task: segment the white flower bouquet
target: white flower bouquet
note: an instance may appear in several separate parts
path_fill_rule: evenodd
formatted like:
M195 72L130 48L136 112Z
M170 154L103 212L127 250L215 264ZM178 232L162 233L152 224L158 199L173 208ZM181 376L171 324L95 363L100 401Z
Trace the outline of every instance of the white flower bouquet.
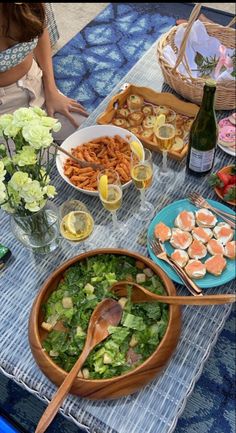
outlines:
M56 190L54 186L50 184L50 179L49 174L53 166L55 153L49 149L53 141L52 131L58 132L62 126L56 119L49 117L45 111L37 107L17 109L13 114L5 114L0 117L0 141L2 136L3 142L0 146L0 208L11 214L14 221L15 235L20 240L24 239L25 245L31 248L33 244L38 247L37 250L45 250L42 245L50 244L50 236L55 238L56 234L56 228L52 225L56 222L51 211L47 211L47 200L55 196ZM17 236L19 233L19 227L21 231L21 236Z
M58 132L61 127L60 123L54 118L47 116L45 111L37 107L29 108L21 108L17 110L12 114L5 114L0 117L0 136L4 139L5 143L0 144L0 205L2 209L10 213L16 213L22 216L26 216L43 208L48 198L53 198L56 193L55 187L50 184L50 179L49 174L53 164L52 152L50 152L50 147L53 141L52 131Z

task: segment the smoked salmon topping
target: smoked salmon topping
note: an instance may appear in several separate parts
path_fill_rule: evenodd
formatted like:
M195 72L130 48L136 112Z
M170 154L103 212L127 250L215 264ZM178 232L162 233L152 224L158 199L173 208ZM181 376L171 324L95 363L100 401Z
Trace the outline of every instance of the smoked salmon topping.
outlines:
M225 245L225 244L233 239L234 232L233 231L229 225L229 224L222 222L218 224L217 224L213 230L214 235L221 243Z
M214 227L217 222L217 219L214 214L210 211L206 209L200 209L200 210L196 212L196 221L199 226L208 227Z
M183 250L179 249L175 249L171 255L171 257L180 267L184 267L187 263L189 259L187 252Z
M194 239L188 250L189 257L193 258L194 259L200 259L206 256L207 252L207 250L203 243L195 239Z
M227 242L225 246L225 256L229 258L230 259L234 259L236 256L236 241L229 241L231 242Z
M174 248L187 249L192 242L192 237L190 233L177 228L172 230L172 235L170 241L171 244Z
M222 275L221 274L225 268L227 263L225 259L222 255L218 254L217 254L206 260L205 265L208 272L216 276Z
M162 222L161 222L157 224L154 229L154 234L156 238L161 240L161 242L164 242L170 239L171 235L171 229L166 225Z
M175 225L179 228L186 231L190 231L194 228L195 224L195 219L194 214L193 212L189 212L184 210L178 214L175 220Z
M209 228L198 227L194 227L192 231L192 236L193 234L194 239L196 239L202 242L202 243L206 243L212 238L213 234L211 229Z
M212 239L208 242L207 247L207 248L210 254L214 255L219 254L223 255L224 253L224 248L222 244L217 240L216 239Z
M189 261L185 268L186 273L192 278L202 278L204 277L206 273L206 269L205 264L204 264L199 260L189 260Z

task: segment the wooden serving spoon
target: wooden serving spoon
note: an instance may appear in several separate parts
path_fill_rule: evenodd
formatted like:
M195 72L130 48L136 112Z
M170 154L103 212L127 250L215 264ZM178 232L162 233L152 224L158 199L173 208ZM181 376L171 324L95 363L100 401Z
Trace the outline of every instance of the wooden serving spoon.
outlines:
M102 164L81 160L76 157L60 146L54 141L52 144L56 149L66 155L80 165L80 167L91 167L96 170L100 170L104 169L104 166Z
M132 302L138 303L145 302L151 302L156 301L169 304L180 305L210 305L219 304L232 303L236 301L236 294L230 294L206 295L201 297L193 296L172 296L158 295L151 292L137 283L128 281L119 281L111 286L109 290L121 297L126 296L128 291L128 286L131 286L136 290L132 291L131 298Z
M75 364L62 383L44 412L36 428L35 433L44 433L47 428L55 416L62 402L69 391L77 375L88 356L94 347L102 341L107 338L109 334L108 329L109 325L117 326L121 319L122 313L122 309L119 303L112 299L108 298L99 303L92 314L89 322L85 344L82 352Z

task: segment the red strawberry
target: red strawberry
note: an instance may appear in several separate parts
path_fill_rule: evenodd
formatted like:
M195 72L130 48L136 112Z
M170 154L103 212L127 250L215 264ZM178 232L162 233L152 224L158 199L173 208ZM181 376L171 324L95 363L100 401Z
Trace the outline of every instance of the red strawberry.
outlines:
M236 175L231 175L231 178L229 184L235 185L236 183Z
M229 184L230 182L231 184L231 180L232 176L230 174L226 173L218 172L217 175L218 177L222 182L225 186Z
M226 187L220 187L222 188L217 187L217 190L223 197L224 193L224 188Z

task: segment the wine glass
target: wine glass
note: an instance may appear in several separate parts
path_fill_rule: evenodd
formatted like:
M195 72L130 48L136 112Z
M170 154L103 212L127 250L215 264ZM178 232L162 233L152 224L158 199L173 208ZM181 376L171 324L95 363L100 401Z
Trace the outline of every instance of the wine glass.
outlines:
M94 222L93 218L91 214L87 208L81 201L77 200L66 200L61 206L59 211L60 223L60 232L62 237L69 241L73 242L79 242L81 243L91 235L93 231L94 227Z
M168 181L173 180L174 175L174 171L171 169L167 167L167 159L168 151L172 146L174 144L175 136L176 131L174 126L171 124L166 123L156 129L155 134L157 141L158 144L162 152L162 165L160 169L158 174L159 174L158 178L160 183L165 183Z
M97 181L99 196L100 199L104 208L110 212L112 216L112 234L117 235L121 234L124 235L128 232L126 225L118 222L117 215L117 210L121 207L122 201L122 186L120 181L119 174L115 170L111 169L103 169L98 174Z
M156 140L162 152L162 167L158 171L158 178L160 183L166 183L173 180L174 175L174 171L167 167L167 161L168 151L173 145L175 140L176 130L176 112L167 107L163 106L163 107L160 106L156 114L157 116L157 125L155 129L154 127L154 132ZM158 122L158 118L160 115L164 116L164 123L163 120L159 126Z
M137 189L141 190L140 191L141 204L138 213L134 216L139 220L143 221L151 219L154 213L154 208L152 204L146 200L145 195L145 191L151 186L153 178L153 169L152 154L150 150L144 148L144 157L141 161L133 151L131 154L131 177Z

